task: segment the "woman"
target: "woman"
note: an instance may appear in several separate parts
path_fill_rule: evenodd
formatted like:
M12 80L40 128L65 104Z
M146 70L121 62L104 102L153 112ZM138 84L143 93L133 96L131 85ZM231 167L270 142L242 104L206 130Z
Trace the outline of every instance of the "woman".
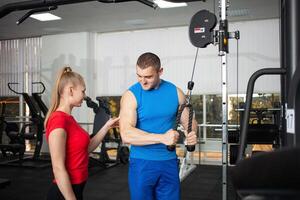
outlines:
M108 120L105 124L94 137L90 139L89 134L84 130L80 126L71 115L71 112L74 107L80 107L85 96L85 84L82 76L75 72L74 73L70 67L64 67L59 73L54 87L52 93L51 105L45 120L46 136L49 146L54 177L53 183L48 193L47 198L49 200L65 199L68 200L79 200L83 199L83 191L88 175L88 160L89 152L91 152L99 145L109 129L118 125L119 118L112 119Z

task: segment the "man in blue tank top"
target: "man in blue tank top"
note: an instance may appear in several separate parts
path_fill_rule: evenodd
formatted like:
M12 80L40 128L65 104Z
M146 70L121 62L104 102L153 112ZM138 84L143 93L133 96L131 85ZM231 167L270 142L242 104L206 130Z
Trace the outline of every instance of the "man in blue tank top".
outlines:
M120 123L120 129L123 142L131 145L130 153L129 176L128 175L131 200L176 200L180 199L180 186L178 166L176 152L167 150L167 145L174 145L177 141L179 136L178 132L172 129L175 122L177 110L180 105L185 103L185 96L182 91L173 84L160 78L163 72L163 68L161 68L160 60L157 55L148 52L141 55L137 61L136 70L138 82L130 87L123 95L121 100ZM196 136L197 122L193 119L192 131L186 135L187 144L191 145L195 145L197 140ZM183 111L181 118L181 123L187 131L188 123L188 109Z

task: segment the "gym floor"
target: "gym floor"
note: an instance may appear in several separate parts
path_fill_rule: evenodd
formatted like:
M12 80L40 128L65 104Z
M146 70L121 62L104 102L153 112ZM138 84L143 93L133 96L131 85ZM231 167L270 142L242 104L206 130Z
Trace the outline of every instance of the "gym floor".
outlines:
M12 184L0 190L0 200L39 200L44 199L51 182L51 168L49 167L42 169L33 169L13 167L1 166L0 171L0 177L10 179ZM119 164L119 165L108 169L104 169L99 167L94 167L90 168L90 174L84 193L84 198L87 200L94 200L98 199L113 200L119 199L126 200L130 200L127 182L128 165ZM222 199L221 188L222 187L221 180L221 166L205 165L200 165L181 183L182 196L181 200L218 200ZM230 183L228 185L228 199L233 200L237 199Z

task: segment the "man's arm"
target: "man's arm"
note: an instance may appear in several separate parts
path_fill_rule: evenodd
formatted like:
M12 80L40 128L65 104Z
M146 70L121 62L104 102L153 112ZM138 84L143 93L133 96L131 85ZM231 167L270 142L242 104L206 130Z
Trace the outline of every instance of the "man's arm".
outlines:
M187 107L186 106L181 115L180 122L186 131L185 132L186 137L188 146L189 145L195 145L197 142L197 135L196 135L198 127L198 124L193 114L192 124L192 128L191 132L187 134L188 129L189 115L189 108ZM179 99L179 103L180 105L184 104L186 100L185 97L185 96L181 89L177 88L178 97Z
M177 140L178 138L178 132L171 129L164 134L155 134L146 132L137 128L135 128L137 120L137 115L136 111L137 107L137 103L135 98L131 91L126 91L122 97L121 99L120 118L120 131L123 142L128 144L139 145L146 145L162 143L168 145L174 144Z

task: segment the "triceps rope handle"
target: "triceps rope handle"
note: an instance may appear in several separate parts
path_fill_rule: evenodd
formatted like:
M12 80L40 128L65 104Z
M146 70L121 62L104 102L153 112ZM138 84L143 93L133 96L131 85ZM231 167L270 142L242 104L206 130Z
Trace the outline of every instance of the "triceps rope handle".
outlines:
M176 117L176 121L173 127L173 130L177 130L178 125L180 121L181 115L185 107L187 107L189 108L189 112L188 127L188 135L192 130L193 113L192 105L189 103L185 104L182 104L180 107ZM192 152L195 150L195 145L187 145L189 144L185 145L187 149L187 151ZM174 151L176 147L176 145L167 145L167 149L170 151Z
M187 134L189 134L192 130L193 114L193 109L191 104L190 103L186 105L188 106L186 107L189 107L189 115L188 126L188 130ZM187 151L192 152L195 150L195 145L190 145L186 144Z
M176 120L173 127L173 130L177 131L178 123L179 125L181 115L183 110L184 110L185 106L185 104L182 104L179 108L178 112L177 110ZM170 151L174 151L176 147L175 143L174 145L167 145L167 149Z

